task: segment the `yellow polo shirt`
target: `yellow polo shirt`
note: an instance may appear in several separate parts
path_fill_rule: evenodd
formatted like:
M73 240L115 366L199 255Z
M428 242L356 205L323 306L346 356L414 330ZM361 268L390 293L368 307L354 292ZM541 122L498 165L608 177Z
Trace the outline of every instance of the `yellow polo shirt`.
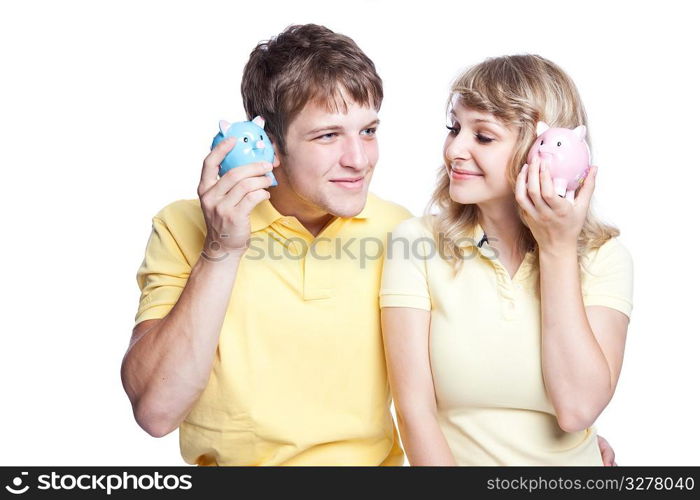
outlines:
M545 388L541 367L541 326L538 270L533 266L534 252L528 253L512 280L505 268L494 256L496 251L486 242L479 247L484 232L478 226L465 246L466 257L462 270L453 279L451 266L441 256L429 225L429 215L401 222L392 232L388 243L380 295L380 307L408 307L431 311L429 349L440 426L457 462L463 465L602 465L594 428L568 433L559 428L554 410ZM616 309L629 316L632 309L632 261L628 252L617 239L612 239L586 256L581 281L584 306L599 305Z
M263 201L251 212L251 246L241 260L206 390L179 428L181 453L186 463L202 465L403 465L403 455L390 411L390 398L381 336L378 296L384 247L389 230L412 215L406 209L370 194L363 212L352 218L334 218L315 239L294 217L280 215L269 201ZM153 228L137 278L142 293L135 321L164 317L176 302L203 247L206 227L198 199L177 201L163 208L153 219Z

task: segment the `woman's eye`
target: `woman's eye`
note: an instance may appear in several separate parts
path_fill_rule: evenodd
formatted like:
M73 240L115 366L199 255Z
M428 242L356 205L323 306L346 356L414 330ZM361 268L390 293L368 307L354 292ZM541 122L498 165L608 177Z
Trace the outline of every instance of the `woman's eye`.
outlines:
M482 143L486 144L491 142L495 139L482 135L483 134L476 134L476 137L479 142Z
M446 125L446 127L452 136L453 135L457 135L459 132L459 128L454 126Z

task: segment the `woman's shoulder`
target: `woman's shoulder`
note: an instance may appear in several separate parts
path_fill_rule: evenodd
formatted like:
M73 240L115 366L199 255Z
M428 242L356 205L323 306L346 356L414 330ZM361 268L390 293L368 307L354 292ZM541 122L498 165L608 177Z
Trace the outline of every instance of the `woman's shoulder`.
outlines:
M631 268L633 264L632 259L632 255L628 249L618 237L611 237L598 247L587 251L582 260L584 270L593 273L604 272L612 268L627 267Z
M401 222L392 229L391 234L393 238L402 237L412 239L425 238L423 237L433 238L432 223L434 216L429 214L420 216L412 217Z

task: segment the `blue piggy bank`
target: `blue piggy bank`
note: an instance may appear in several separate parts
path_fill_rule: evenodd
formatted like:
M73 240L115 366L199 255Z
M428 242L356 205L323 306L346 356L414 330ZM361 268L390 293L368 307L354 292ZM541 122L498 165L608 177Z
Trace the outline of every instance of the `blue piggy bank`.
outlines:
M234 135L237 139L235 147L228 153L220 165L219 174L221 176L231 169L239 166L262 161L272 163L274 159L274 150L271 142L264 130L264 119L258 115L251 121L238 122L231 124L223 119L219 123L220 132L214 138L211 146L212 150L219 142ZM271 186L277 186L278 184L272 172L264 174L271 178L273 182Z

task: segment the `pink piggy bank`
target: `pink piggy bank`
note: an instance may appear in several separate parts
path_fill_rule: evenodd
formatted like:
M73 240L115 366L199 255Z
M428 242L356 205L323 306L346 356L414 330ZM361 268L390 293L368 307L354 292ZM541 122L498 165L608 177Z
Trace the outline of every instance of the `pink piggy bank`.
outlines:
M585 140L586 128L583 124L574 129L560 128L550 128L545 122L538 122L537 127L538 137L528 153L528 164L531 164L536 155L548 165L556 194L573 202L575 190L582 184L590 168L590 150Z

